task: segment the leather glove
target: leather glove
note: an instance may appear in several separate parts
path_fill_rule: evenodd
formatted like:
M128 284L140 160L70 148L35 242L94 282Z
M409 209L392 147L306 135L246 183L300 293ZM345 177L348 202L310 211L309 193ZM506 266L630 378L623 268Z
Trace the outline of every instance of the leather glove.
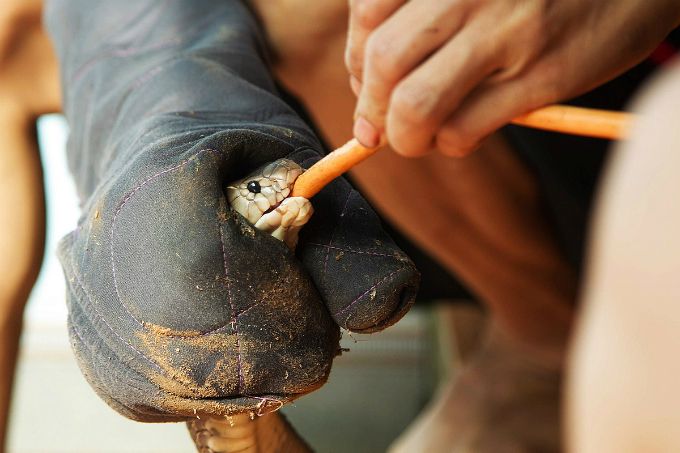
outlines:
M46 24L60 59L65 113L71 128L67 154L84 210L76 230L60 242L59 253L68 285L69 326L73 350L88 382L109 405L130 419L155 422L247 412L265 413L320 387L328 378L332 361L339 351L339 325L353 331L373 332L393 324L406 313L415 299L419 277L411 261L393 244L364 200L343 179L336 180L312 199L316 213L302 231L295 254L278 240L258 230L228 206L223 188L265 163L285 156L307 168L320 158L321 145L308 126L278 96L266 64L264 48L255 20L240 1L206 0L188 2L53 0L46 3Z

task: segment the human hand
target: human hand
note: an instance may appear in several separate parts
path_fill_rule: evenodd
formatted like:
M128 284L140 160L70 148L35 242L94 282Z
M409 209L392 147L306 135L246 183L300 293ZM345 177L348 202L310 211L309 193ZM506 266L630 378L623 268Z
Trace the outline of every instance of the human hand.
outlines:
M209 0L176 6L133 0L127 2L55 1L49 4L45 15L60 58L67 116L71 126L68 153L84 209L77 229L60 242L59 254L67 278L70 334L76 356L86 378L105 401L128 418L152 422L272 410L323 385L339 348L339 325L355 331L378 331L401 319L415 299L418 275L411 262L382 231L377 217L346 181L336 180L311 200L316 212L302 232L295 253L281 241L260 230L230 207L225 189L260 166L284 157L306 167L320 158L318 141L298 116L277 95L263 58L255 21L241 3Z
M467 1L459 0L409 1L401 0L352 0L346 58L353 90L358 97L354 135L367 147L375 146L383 133L394 150L406 156L419 156L437 149L450 156L463 156L475 149L484 138L519 114L576 96L605 82L641 61L680 21L680 3L673 0L567 0L548 2L544 0L518 0L510 2L499 0Z

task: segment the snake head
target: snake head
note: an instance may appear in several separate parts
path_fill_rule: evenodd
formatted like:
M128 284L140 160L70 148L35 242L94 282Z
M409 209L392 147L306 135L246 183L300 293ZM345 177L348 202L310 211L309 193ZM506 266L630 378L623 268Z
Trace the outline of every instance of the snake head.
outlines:
M295 181L305 170L290 159L280 159L259 168L246 177L230 184L226 188L227 199L232 209L242 215L257 228L272 235L286 244L293 251L298 241L298 231L306 224L313 212L312 204L306 198L298 197L289 197Z

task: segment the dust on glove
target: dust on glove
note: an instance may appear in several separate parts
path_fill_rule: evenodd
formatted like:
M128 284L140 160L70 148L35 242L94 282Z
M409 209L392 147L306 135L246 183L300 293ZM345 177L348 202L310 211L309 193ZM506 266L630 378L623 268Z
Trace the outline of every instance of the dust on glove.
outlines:
M71 128L67 155L84 207L77 228L60 242L59 253L68 285L67 302L72 346L84 376L103 400L126 417L141 421L156 422L247 412L264 413L320 387L326 381L339 346L339 326L364 333L380 330L401 318L414 301L419 276L410 260L387 238L366 202L343 180L337 180L312 199L316 213L302 230L295 254L281 242L259 230L228 206L223 188L265 163L285 156L306 168L319 158L321 146L309 127L279 97L268 70L256 21L239 1L209 0L187 2L51 0L46 4L46 23L60 59L65 111Z

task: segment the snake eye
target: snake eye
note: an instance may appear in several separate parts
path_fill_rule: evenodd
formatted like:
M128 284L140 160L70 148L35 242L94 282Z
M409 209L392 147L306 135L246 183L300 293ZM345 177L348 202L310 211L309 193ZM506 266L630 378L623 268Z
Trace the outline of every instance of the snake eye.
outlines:
M247 186L246 186L249 191L253 193L260 193L261 191L261 187L258 181L251 181L247 183Z

